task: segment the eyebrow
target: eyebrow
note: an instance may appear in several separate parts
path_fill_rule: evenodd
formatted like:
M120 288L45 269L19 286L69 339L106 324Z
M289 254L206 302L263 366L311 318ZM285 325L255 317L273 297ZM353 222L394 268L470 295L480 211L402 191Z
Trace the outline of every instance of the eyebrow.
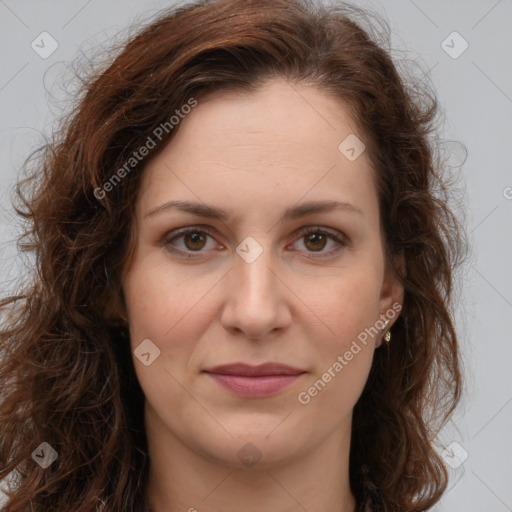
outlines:
M198 216L226 221L230 219L229 213L224 209L201 203L187 201L171 200L149 210L143 217L146 218L160 213L164 213L175 210L183 211ZM281 217L280 221L287 220L293 220L317 213L339 210L364 215L363 211L359 208L349 203L331 200L324 200L322 201L311 201L292 206L286 209Z

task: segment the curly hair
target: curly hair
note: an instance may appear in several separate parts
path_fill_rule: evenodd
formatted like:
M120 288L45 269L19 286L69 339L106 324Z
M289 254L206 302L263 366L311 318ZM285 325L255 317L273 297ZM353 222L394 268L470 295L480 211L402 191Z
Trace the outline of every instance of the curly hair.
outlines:
M323 5L305 0L203 0L165 10L122 45L112 50L102 71L96 70L84 80L71 110L53 134L52 139L29 156L23 166L28 174L16 184L17 210L25 226L17 247L35 256L35 271L17 292L0 300L1 402L0 479L15 475L4 511L90 512L101 506L104 511L147 512L145 496L149 464L142 412L144 396L135 374L127 329L114 313L123 300L120 276L134 252L134 204L145 163L136 165L106 195L97 193L170 114L189 102L223 90L251 92L274 77L312 86L349 104L365 140L374 168L387 261L394 266L395 256L402 254L406 269L392 268L404 287L403 311L393 326L391 349L376 350L367 384L354 409L350 457L350 484L359 510L424 511L438 502L447 485L447 472L434 446L434 438L458 405L462 384L458 343L454 326L453 297L456 267L461 263L463 227L449 204L449 193L435 154L435 123L439 108L434 92L425 80L405 80L391 56L387 23L380 21L363 28L370 17L365 11L350 5ZM44 470L30 456L45 441L58 453L58 458ZM156 156L180 127L163 131L149 158Z

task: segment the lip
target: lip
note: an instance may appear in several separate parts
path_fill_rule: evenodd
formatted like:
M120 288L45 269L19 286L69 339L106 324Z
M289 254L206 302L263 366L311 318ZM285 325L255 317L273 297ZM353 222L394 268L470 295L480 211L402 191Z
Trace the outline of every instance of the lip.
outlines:
M204 371L219 384L233 393L245 397L261 397L273 395L286 388L306 373L304 370L279 363L272 362L254 366L243 363L236 363L218 366Z

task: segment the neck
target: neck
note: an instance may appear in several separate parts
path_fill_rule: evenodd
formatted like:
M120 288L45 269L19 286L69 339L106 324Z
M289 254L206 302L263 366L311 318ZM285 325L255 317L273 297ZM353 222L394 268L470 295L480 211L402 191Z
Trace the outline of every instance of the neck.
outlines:
M146 407L146 426L150 464L147 497L150 512L229 512L271 510L275 512L296 512L300 510L311 512L355 512L355 500L350 490L349 479L350 418L328 439L322 440L310 451L289 457L286 461L264 462L264 457L252 467L241 467L209 457L207 453L200 453L200 449L192 449L180 440L169 431L150 407Z

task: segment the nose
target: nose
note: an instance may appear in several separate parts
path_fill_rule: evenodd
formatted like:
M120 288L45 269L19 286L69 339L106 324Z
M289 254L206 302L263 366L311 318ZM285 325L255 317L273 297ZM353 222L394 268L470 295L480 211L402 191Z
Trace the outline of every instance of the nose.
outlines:
M225 299L221 319L224 328L234 335L242 333L247 338L251 340L258 340L264 338L274 331L282 330L289 326L292 318L289 301L291 293L284 283L284 276L280 276L270 250L265 247L263 251L254 261L250 262L236 254L232 271L226 276L225 287Z

